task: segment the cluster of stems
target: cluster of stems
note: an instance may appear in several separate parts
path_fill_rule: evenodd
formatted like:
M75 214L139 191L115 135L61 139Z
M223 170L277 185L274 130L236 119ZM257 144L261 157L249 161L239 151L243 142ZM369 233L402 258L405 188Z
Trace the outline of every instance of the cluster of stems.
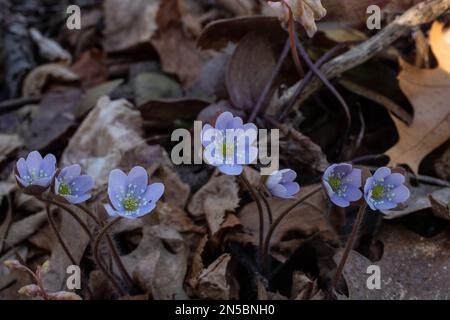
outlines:
M88 206L81 204L73 204L63 203L59 198L48 192L45 196L41 195L35 197L45 204L49 224L56 236L63 250L72 264L77 265L77 261L69 249L69 248L57 226L53 214L57 211L52 211L50 206L56 206L72 217L84 231L89 238L94 258L97 265L101 271L111 284L114 289L122 296L128 291L137 290L132 278L125 267L121 259L120 255L108 230L122 218L118 217L105 224ZM123 280L119 281L112 269L108 269L108 264L100 253L100 243L105 236L113 260L121 275ZM81 210L95 225L98 231L96 235L91 231L88 225L85 221L79 214ZM85 285L88 296L94 297L88 285ZM124 289L124 284L127 289L129 290Z

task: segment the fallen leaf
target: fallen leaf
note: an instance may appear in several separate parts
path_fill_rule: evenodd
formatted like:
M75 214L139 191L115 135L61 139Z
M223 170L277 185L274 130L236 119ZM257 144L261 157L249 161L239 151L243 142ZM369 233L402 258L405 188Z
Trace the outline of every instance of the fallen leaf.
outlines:
M228 266L231 259L231 255L227 254L223 254L218 258L207 268L203 270L199 277L198 287L196 291L201 299L220 300L228 300L231 298L230 293L230 286L228 283L227 276Z
M113 52L122 51L134 48L144 43L148 43L151 37L157 28L155 19L158 9L159 1L151 0L136 0L129 3L119 0L107 0L103 3L105 18L104 43L104 47L107 52Z
M108 70L106 64L106 57L105 52L94 49L87 51L83 52L78 59L71 67L72 71L79 76L80 82L84 88L90 88L101 84L107 80L108 76Z
M53 82L60 84L61 83L72 83L79 80L79 76L63 65L52 63L38 66L34 69L25 77L22 89L22 95L26 97L29 96L36 96L42 94L46 86Z
M162 166L153 174L152 178L156 180L160 180L164 183L165 187L164 196L164 200L174 206L179 208L183 208L186 206L190 193L190 186L184 183L177 174L172 169L167 166Z
M239 206L238 186L233 176L221 175L217 176L213 176L208 183L203 186L193 197L188 206L189 212L196 217L205 216L208 223L209 230L213 236L220 228L220 227L224 220L226 211L232 211Z
M375 263L354 251L350 255L344 270L344 275L349 292L349 298L356 300L443 300L449 299L450 268L448 266L450 257L448 253L448 243L445 233L430 239L421 237L399 225L384 225L378 237L384 244L384 253L382 259ZM381 273L381 290L369 290L366 284L368 276L367 269L369 265L376 265L380 267ZM335 259L338 261L339 255Z
M149 166L156 163L169 163L168 156L159 145L149 146L142 137L142 126L143 122L139 112L135 110L131 104L125 100L111 100L107 97L103 97L98 101L97 105L88 115L72 138L64 152L61 161L62 165L68 165L74 163L79 163L87 173L98 179L97 183L106 181L110 171L116 168L124 168L128 170L137 164L144 166Z
M450 31L444 31L443 23L435 22L430 30L430 44L440 66L435 69L419 69L400 59L403 71L399 74L400 87L410 100L414 107L414 116L413 123L408 127L397 119L393 118L399 133L399 142L385 153L390 157L390 165L406 163L417 173L422 159L432 151L450 138L450 111L448 107L450 80L450 60L448 52L450 51L450 43L445 40Z
M144 120L162 123L173 123L179 121L194 121L199 113L206 107L209 105L209 102L197 99L182 98L178 99L174 99L154 100L148 101L140 106L139 109Z
M262 35L258 33L250 33L241 39L229 61L226 77L226 84L231 101L236 109L251 110L255 106L271 75L276 62L272 51L270 42Z
M180 85L175 81L169 77L161 74L157 73L144 72L137 75L134 81L134 85L135 101L138 108L150 100L157 100L167 98L180 98L182 95L182 91Z

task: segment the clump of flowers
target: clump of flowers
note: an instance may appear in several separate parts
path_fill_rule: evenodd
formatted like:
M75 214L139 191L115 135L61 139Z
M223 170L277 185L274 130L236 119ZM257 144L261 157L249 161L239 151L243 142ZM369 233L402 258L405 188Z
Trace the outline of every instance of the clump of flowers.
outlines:
M367 203L372 210L387 210L392 209L398 206L398 204L403 203L410 197L410 190L404 185L405 181L405 177L400 173L392 173L391 169L384 167L377 170L372 177L369 177L366 182L364 189L364 196Z
M317 31L317 27L315 21L320 20L326 16L327 12L321 3L321 0L282 0L278 1L269 1L268 4L275 12L280 19L285 22L288 22L291 11L294 20L304 26L306 30L309 37L312 37Z
M296 172L290 169L285 169L273 172L269 177L266 182L266 187L274 197L289 199L294 197L294 195L298 193L300 189L299 184L295 180L297 176Z
M133 168L132 168L128 175L118 169L112 170L109 176L108 193L112 206L106 203L105 208L110 216L120 216L129 219L136 219L151 212L156 206L156 202L160 199L164 192L164 185L161 183L155 183L148 185L148 174L144 168L138 166Z
M338 206L343 207L348 207L350 203L359 200L362 196L362 192L360 191L361 185L361 170L354 168L349 164L341 163L343 164L334 164L327 168L322 179L325 189L331 201Z
M90 193L94 186L94 179L90 176L81 174L81 166L77 164L70 165L60 170L56 168L56 159L54 155L48 154L44 157L37 151L31 151L26 158L21 158L17 161L14 171L18 186L26 193L34 196L45 204L49 223L67 256L71 259L74 265L73 257L57 228L50 209L52 205L57 206L73 217L88 235L91 240L95 238L86 223L77 216L82 212L87 214L100 229L93 245L93 253L98 266L116 290L123 294L122 286L103 263L99 253L99 244L103 236L107 234L107 230L121 218L136 219L152 212L156 206L156 202L163 196L165 186L161 183L154 183L148 186L148 175L145 169L138 166L133 168L128 175L118 169L112 170L109 177L108 193L112 206L108 204L104 205L108 214L116 218L103 226L96 212L92 211L87 205L81 205L91 198ZM19 293L32 297L40 297L46 299L55 299L59 300L78 299L77 295L65 291L51 293L46 292L39 280L41 269L34 273L18 262L8 262L9 266L18 269L23 270L33 275L37 283L26 286L21 289ZM132 279L126 270L112 241L108 241L114 259L125 279L132 285Z

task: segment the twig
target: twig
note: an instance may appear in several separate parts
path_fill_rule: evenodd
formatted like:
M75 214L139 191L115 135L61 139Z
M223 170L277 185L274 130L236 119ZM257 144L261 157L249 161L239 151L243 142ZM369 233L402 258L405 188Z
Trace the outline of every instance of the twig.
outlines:
M324 65L320 70L328 79L332 79L353 68L367 61L380 52L387 48L395 41L402 36L412 28L416 26L431 22L447 11L450 7L450 0L426 0L412 7L374 36L366 41L330 61ZM308 83L301 98L294 107L295 109L318 89L322 86L322 82L316 78ZM290 100L297 90L307 78L288 89L281 98L278 107L283 106L286 102Z

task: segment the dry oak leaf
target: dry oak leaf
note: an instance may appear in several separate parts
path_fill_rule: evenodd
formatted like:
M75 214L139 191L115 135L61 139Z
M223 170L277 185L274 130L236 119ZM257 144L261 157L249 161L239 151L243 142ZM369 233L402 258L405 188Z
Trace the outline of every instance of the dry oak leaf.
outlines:
M450 30L444 30L444 26L439 22L434 22L430 32L430 44L438 62L438 67L434 69L419 69L401 60L402 71L398 76L401 88L413 105L415 113L412 125L408 127L398 119L393 118L399 133L399 142L386 152L391 160L390 164L406 163L417 173L421 161L425 156L450 138L450 108L449 104L450 96Z

